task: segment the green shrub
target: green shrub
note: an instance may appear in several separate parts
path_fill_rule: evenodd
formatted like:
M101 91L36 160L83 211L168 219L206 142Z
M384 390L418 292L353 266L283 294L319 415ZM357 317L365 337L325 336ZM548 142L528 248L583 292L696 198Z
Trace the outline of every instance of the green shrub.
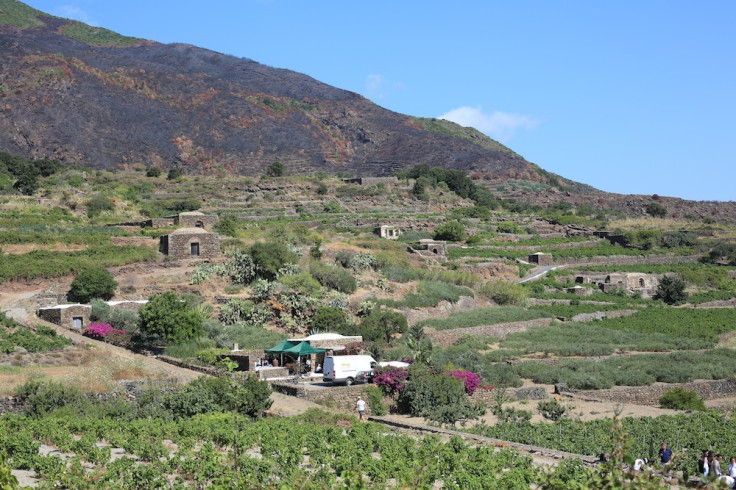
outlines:
M292 275L282 275L277 281L290 290L309 296L317 297L321 295L321 284L306 272L302 272Z
M497 280L486 282L481 288L480 293L485 296L491 299L499 305L511 305L518 306L524 304L528 296L528 292L526 288L519 284Z
M156 336L170 342L181 342L198 337L202 332L202 318L184 301L173 290L155 295L150 298L148 303L139 310L139 322L141 331L146 334Z
M565 414L566 408L556 400L543 400L538 403L537 408L538 412L546 419L554 421L558 420Z
M278 161L275 161L268 165L266 172L267 176L272 177L282 177L285 173L285 169L284 164Z
M225 411L236 410L240 413L255 419L260 417L273 403L270 399L271 389L267 382L260 381L254 376L248 376L236 380L228 376L213 378L203 376L198 378L176 392L166 396L163 401L164 408L172 412L176 418L183 418L214 411Z
M272 280L276 279L280 270L287 264L297 264L299 260L296 254L288 249L284 243L268 242L261 242L253 245L250 250L250 255L255 265L257 276L268 280Z
M458 242L464 241L467 235L466 234L465 228L459 221L450 221L441 225L436 228L433 236L435 240L444 240Z
M652 202L647 205L645 209L647 213L651 216L658 218L662 218L666 217L667 213L667 209L661 204L656 202Z
M146 169L146 177L159 177L161 174L161 169L157 167L150 167Z
M101 194L97 194L91 198L88 202L88 207L87 214L89 218L93 218L99 215L104 211L112 211L115 209L115 205L111 198L105 195Z
M441 423L453 424L458 421L478 418L478 409L469 403L465 391L465 385L464 381L442 374L432 374L424 367L418 364L413 364L410 368L410 374L409 381L399 393L398 404L400 410L413 416L423 417Z
M508 221L504 221L497 224L497 232L502 233L519 234L523 232L522 231L518 224Z
M112 274L107 270L103 268L92 268L83 271L76 275L71 285L69 294L74 301L78 301L83 303L87 303L93 299L101 299L108 300L113 297L118 284L113 278Z
M380 416L386 415L388 411L384 402L383 401L382 392L378 386L367 386L363 391L366 396L369 409L370 407L371 415Z
M317 262L312 262L310 266L310 273L321 285L347 294L351 294L357 289L357 282L350 272L343 268Z
M390 343L394 335L405 332L407 328L407 321L405 316L398 312L387 310L373 309L368 315L364 317L361 323L361 330L365 340L374 341L380 340Z
M666 275L660 280L655 297L655 298L660 299L666 303L672 305L684 302L687 298L687 294L685 291L686 283L681 279L673 275Z
M662 407L677 410L688 410L705 411L706 409L705 405L702 399L698 396L696 392L683 389L684 388L674 388L663 393L659 398L659 402Z
M83 395L78 389L67 387L59 383L51 381L45 382L34 380L30 380L18 388L18 394L20 398L26 401L25 413L33 417L39 417L58 408L69 405L80 405L83 401Z
M349 327L348 317L341 309L328 306L317 308L312 319L312 328L325 332L345 332Z
M167 180L175 180L181 177L182 173L182 171L178 168L173 168L168 171L167 176Z

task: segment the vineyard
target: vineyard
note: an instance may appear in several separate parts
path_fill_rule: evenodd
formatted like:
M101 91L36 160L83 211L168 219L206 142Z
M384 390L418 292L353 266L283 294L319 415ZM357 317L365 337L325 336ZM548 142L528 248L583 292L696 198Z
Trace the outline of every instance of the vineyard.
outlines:
M215 488L407 488L430 488L439 480L445 488L478 488L527 489L541 472L532 465L531 458L510 450L497 451L492 447L469 446L456 436L445 443L436 435L417 439L408 435L386 433L385 428L373 423L356 423L355 417L330 415L321 411L308 412L299 418L250 420L234 413L211 413L175 420L148 417L128 418L124 405L115 404L88 415L63 411L34 418L7 414L0 419L0 444L8 453L8 464L15 469L33 469L40 478L41 488L176 488L208 486ZM38 450L41 444L54 449L52 454L42 455Z

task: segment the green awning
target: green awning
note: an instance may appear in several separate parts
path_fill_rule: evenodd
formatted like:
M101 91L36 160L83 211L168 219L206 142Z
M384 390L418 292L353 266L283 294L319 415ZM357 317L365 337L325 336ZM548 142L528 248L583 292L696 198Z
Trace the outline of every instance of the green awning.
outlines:
M287 341L288 340L283 340L282 342L275 346L269 349L266 349L265 352L268 353L274 354L275 353L281 353L286 352L288 348L289 349L294 347L296 346L292 343Z
M303 341L283 351L286 354L296 355L299 356L324 353L327 351L324 349L312 347L308 342Z

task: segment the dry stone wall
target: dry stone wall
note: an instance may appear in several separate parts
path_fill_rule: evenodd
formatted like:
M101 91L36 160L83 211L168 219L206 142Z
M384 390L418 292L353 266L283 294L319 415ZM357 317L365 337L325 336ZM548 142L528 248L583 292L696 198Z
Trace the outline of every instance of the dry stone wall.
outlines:
M514 322L455 329L438 331L429 327L424 328L425 334L432 340L435 345L442 347L447 347L453 345L462 337L466 335L473 335L483 337L492 337L504 340L508 334L512 333L525 331L534 326L548 326L552 322L553 318L542 318L526 321Z
M650 386L634 387L624 387L586 392L576 392L574 396L580 398L599 401L639 405L657 406L661 395L674 388L680 388L697 393L702 399L707 400L733 396L736 392L736 380L717 380L713 381L700 381L688 383L666 384L658 384Z

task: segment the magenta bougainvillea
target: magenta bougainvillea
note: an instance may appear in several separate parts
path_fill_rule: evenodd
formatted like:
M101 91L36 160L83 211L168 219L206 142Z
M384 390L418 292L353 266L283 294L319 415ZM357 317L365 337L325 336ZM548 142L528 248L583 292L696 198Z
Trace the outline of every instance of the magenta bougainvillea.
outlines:
M409 376L408 370L404 368L398 368L389 366L384 368L376 368L376 376L372 382L379 387L388 394L392 394L401 390L404 386Z
M455 370L445 373L458 379L464 381L465 385L466 393L471 395L481 386L481 382L480 377L476 374L470 371Z
M114 343L118 343L123 341L126 335L125 331L120 329L116 329L107 323L101 322L97 322L95 323L91 323L86 327L82 333L84 335L96 339Z

